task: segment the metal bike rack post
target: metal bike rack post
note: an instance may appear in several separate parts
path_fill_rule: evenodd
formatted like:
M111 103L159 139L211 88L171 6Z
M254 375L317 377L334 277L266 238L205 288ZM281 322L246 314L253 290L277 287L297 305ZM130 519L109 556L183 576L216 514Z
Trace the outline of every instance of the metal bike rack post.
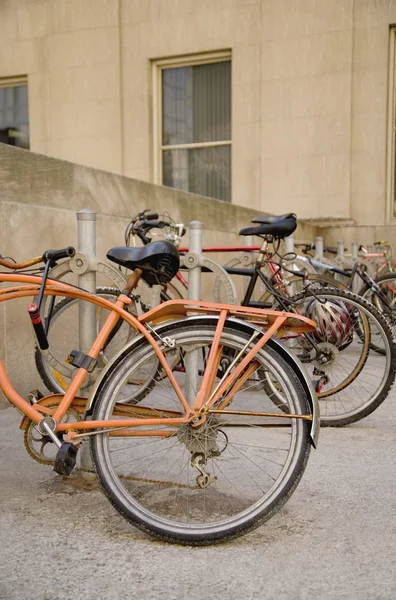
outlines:
M284 241L285 243L284 250L286 255L289 254L294 254L294 234L289 235L291 236L286 237Z
M78 252L82 254L87 258L88 264L86 271L78 275L78 286L92 293L96 293L96 271L89 268L89 263L95 261L96 249L96 212L90 209L82 209L77 212L78 246ZM87 302L79 301L79 350L87 354L96 336L96 305ZM89 446L83 443L80 452L80 463L82 468L92 470L92 464L90 455Z
M185 258L185 265L189 268L188 277L188 298L191 300L199 300L201 292L201 269L200 262L202 255L203 223L199 221L192 221L189 225L189 251ZM185 394L188 402L192 407L198 388L198 361L199 355L198 351L193 349L186 352L185 360L186 378L186 385Z
M317 236L315 242L315 260L323 260L323 250L324 246L323 237L319 236Z
M286 263L286 267L290 269L295 270L295 268L293 265L295 252L294 251L294 234L290 234L292 235L286 237L284 240L284 255L286 256L290 254L291 258L286 258L285 263Z
M339 240L337 243L337 257L336 255L337 262L341 267L344 261L344 242L343 240Z
M248 247L249 246L253 246L254 242L254 240L253 236L244 236L243 239L243 245ZM246 293L249 284L250 278L250 277L243 276L243 280L244 292Z
M358 260L358 245L356 242L352 242L351 245L351 257L352 267ZM357 277L354 277L352 283L352 290L353 292L357 292L359 288L359 284L360 282Z

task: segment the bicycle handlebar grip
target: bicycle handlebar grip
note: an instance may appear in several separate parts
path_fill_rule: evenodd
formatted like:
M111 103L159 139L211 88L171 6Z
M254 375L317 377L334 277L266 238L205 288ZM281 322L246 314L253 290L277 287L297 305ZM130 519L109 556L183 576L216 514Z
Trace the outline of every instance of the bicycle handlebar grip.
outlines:
M37 305L33 303L29 305L27 309L34 329L38 344L42 350L48 349L49 343L46 335L44 329L41 319L40 313L39 313Z
M163 228L168 224L161 220L148 220L143 223L142 222L141 228L145 230L148 230L154 228Z
M75 251L74 247L70 246L63 249L55 250L47 250L43 255L43 261L45 262L52 261L56 261L65 258L70 258L74 256L76 251Z
M157 220L159 217L158 213L151 212L146 214L145 213L144 218L147 220Z

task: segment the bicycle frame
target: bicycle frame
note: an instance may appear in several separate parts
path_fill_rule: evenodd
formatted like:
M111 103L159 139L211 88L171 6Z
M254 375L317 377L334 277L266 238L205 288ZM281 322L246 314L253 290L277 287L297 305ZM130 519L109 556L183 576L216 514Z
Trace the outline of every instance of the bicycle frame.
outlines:
M299 333L316 329L313 321L296 314L257 310L245 307L184 300L178 300L166 302L136 318L123 308L133 301L125 294L121 294L115 303L55 280L47 280L44 294L48 296L62 296L90 302L110 312L87 355L93 359L97 358L107 338L120 317L145 337L154 350L180 401L185 412L184 416L178 413L166 419L166 425L178 425L189 422L199 424L208 412L220 413L226 410L232 398L255 369L254 356L266 343L271 336L282 336L287 330ZM153 324L182 318L190 313L217 315L218 323L201 384L193 405L189 405L168 364L164 355L154 337L144 325L149 322ZM164 418L153 417L141 410L143 418L126 418L97 421L84 420L71 423L61 422L75 399L81 410L81 398L77 394L89 371L80 367L65 394L51 394L31 406L12 385L0 360L0 388L11 403L29 419L38 424L45 418L52 417L54 425L53 432L67 432L67 441L110 430L110 435L173 436L173 431L153 430L134 432L126 429L142 426L164 425ZM254 344L239 365L230 374L226 373L214 391L212 390L221 355L220 338L228 316L234 316L245 319L261 328L253 334L249 343ZM0 283L18 284L0 290L0 302L21 298L28 298L37 294L41 283L41 277L18 274L0 274ZM131 293L143 272L136 268L127 284L126 291ZM302 418L313 422L313 415L288 415L284 418ZM221 401L218 408L212 410L213 405L218 401L226 389L231 390ZM53 399L56 409L45 406ZM122 405L122 416L128 411L126 406ZM256 413L260 416L269 416L268 413ZM134 415L140 408L133 406Z
M361 279L371 290L374 295L377 296L382 303L388 310L392 311L392 307L389 303L387 299L381 292L380 288L374 279L357 263L353 265L352 269L346 271L338 268L327 265L327 266L319 261L314 261L319 265L326 268L331 273L335 273L348 278L347 288L352 289L353 281L357 274Z

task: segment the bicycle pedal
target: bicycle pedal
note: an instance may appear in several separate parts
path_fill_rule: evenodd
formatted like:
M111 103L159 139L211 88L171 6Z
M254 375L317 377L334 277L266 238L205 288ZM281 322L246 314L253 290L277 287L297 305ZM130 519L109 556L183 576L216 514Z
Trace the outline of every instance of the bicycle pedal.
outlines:
M73 443L69 442L63 442L57 453L55 460L54 467L54 471L61 475L70 475L70 474L75 466L78 449Z

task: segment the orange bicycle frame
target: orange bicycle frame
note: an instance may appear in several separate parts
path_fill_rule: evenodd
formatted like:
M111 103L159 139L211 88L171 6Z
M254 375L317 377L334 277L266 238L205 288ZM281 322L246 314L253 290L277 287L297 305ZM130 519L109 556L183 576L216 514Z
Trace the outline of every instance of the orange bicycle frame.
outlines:
M143 336L152 347L174 390L184 410L184 414L167 412L166 425L175 425L202 420L204 414L210 411L215 403L221 399L217 411L225 410L233 396L254 369L254 357L272 335L282 336L286 331L301 333L314 330L316 324L302 316L290 313L187 300L174 300L166 302L136 318L123 308L132 301L127 295L121 294L115 303L67 284L49 279L44 290L45 296L62 296L90 302L110 312L88 353L89 357L96 359L111 331L120 317ZM218 316L218 323L206 366L193 406L189 405L159 345L146 327L145 323L157 324L167 320L181 319L190 314L212 314ZM126 428L163 425L165 420L160 417L150 417L150 410L144 414L144 407L133 407L133 412L142 413L142 418L124 418L95 421L61 422L75 399L81 400L78 391L88 374L86 369L80 367L64 395L51 394L32 406L13 388L0 359L0 388L11 403L33 422L38 423L46 416L50 415L56 423L55 432L69 432L69 439L80 437L92 430L118 430L115 435L150 435L169 436L169 432L151 430L137 432L125 432ZM220 384L213 392L214 380L221 353L220 339L226 320L230 315L245 319L266 330L259 338L240 363ZM0 282L20 284L0 290L0 302L37 295L41 282L41 277L18 274L0 274ZM127 290L132 291L142 273L138 268L127 283ZM46 400L54 397L61 401L55 408L46 407ZM298 417L312 420L311 414ZM229 389L225 397L220 398ZM123 412L129 412L124 406ZM290 418L295 415L284 415Z

